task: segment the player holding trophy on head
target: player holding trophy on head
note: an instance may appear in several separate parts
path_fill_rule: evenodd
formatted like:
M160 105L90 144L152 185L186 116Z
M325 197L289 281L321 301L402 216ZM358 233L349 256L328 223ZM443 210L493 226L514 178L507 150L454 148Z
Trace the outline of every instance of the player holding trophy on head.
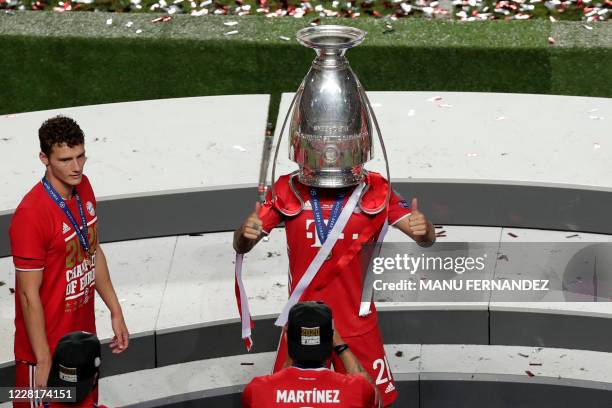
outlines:
M409 204L390 189L388 164L386 177L366 170L363 165L372 158L372 122L376 128L385 158L386 154L380 130L367 97L345 56L346 50L363 42L365 32L351 27L324 25L302 29L296 34L299 43L316 50L317 56L294 97L280 132L282 136L288 117L292 116L290 127L289 158L298 164L298 170L278 178L269 190L264 203L258 205L234 234L234 247L237 253L236 268L236 291L242 319L242 335L249 345L252 324L241 278L242 255L250 250L277 225L284 221L288 245L290 297L276 322L277 326L285 326L290 308L299 301L323 301L333 310L335 325L354 354L375 381L385 406L390 405L397 395L378 326L376 310L371 301L363 302L365 291L369 290L363 282L360 254L363 244L381 243L389 225L396 227L421 245L429 245L435 241L434 227L419 210L416 197ZM273 371L282 369L287 358L286 338L282 335ZM345 372L342 361L334 355L331 360L336 371ZM274 178L280 139L277 144L272 173Z

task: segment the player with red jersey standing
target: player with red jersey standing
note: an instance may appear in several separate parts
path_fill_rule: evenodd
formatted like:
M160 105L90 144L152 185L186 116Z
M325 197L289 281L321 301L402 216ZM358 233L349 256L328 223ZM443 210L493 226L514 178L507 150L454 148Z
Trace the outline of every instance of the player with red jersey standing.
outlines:
M43 179L33 187L20 203L11 220L10 232L11 250L16 271L16 308L14 349L16 366L16 387L46 387L53 353L58 342L65 334L75 331L96 332L94 309L94 288L111 312L112 327L115 336L111 344L114 353L120 353L128 347L129 336L120 305L111 281L106 260L98 241L98 219L96 213L96 199L88 179L82 172L86 160L83 132L75 121L62 115L44 121L39 130L40 159L47 169ZM15 407L23 408L35 405L35 400L30 403L14 403Z
M288 341L289 366L269 376L256 377L245 388L242 398L244 408L258 408L281 407L294 408L307 406L314 408L332 407L347 408L373 408L378 406L375 391L370 379L353 354L348 346L333 327L331 310L324 303L312 302L302 302L293 306L289 313L287 329L284 335ZM325 362L333 354L331 348L347 369L348 375L334 372L325 367Z
M422 245L429 245L435 241L435 229L418 208L417 198L413 199L410 205L392 190L388 206L386 200L389 186L385 178L375 172L366 172L359 185L342 188L317 188L300 183L297 172L279 178L275 185L276 199L272 200L270 194L263 206L256 204L256 209L234 233L234 248L238 254L249 252L258 241L283 221L287 238L290 272L290 294L302 300L322 300L333 310L336 327L368 373L375 381L385 406L391 404L397 397L392 375L384 350L374 305L367 304L366 313L360 313L363 279L359 253L363 244L375 243L387 224L394 226ZM308 275L336 224L340 224L343 212L347 212L343 226L327 256L321 260L313 279L300 294L295 291L303 277ZM281 339L274 370L278 371L284 366L287 353L285 340ZM333 356L334 369L345 372L342 362Z

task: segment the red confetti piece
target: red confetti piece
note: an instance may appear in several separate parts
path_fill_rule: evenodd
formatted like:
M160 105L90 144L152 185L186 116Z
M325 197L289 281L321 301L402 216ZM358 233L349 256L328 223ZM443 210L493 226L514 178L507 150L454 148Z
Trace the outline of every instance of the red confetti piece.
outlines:
M566 238L570 238L579 237L579 236L578 234L574 234L572 235L566 236Z
M555 44L555 39L551 36L549 36L548 39L548 43L552 45L553 44Z
M516 238L519 236L513 233L509 232L508 235L514 238Z
M534 374L529 370L525 370L526 374L530 377L534 377L536 375Z

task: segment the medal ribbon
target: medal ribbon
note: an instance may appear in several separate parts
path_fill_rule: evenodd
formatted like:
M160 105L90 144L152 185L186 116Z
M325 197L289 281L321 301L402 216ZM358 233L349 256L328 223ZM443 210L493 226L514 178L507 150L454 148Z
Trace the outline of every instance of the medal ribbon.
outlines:
M87 259L89 256L89 251L90 247L88 237L87 223L81 200L75 188L73 194L76 199L80 216L83 226L79 227L78 223L72 214L65 201L47 180L44 176L41 181L47 192L50 197L64 213L67 217L72 225L75 231L81 245L85 252Z
M250 351L253 345L253 341L251 335L251 331L254 327L254 325L250 312L247 295L243 283L242 274L243 254L236 253L235 264L235 297L236 295L238 309L241 321L241 334L248 352Z
M323 216L320 202L316 188L311 188L310 191L311 202L317 235L322 245L326 241L329 231L333 228L339 217L341 212L342 206L346 193L343 189L338 193L334 204L332 208L329 220L326 226Z

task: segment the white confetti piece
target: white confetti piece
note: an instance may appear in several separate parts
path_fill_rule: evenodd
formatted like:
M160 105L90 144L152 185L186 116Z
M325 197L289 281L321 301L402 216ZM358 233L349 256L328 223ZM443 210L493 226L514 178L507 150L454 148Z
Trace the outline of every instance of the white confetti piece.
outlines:
M232 31L224 33L224 36L228 36L237 34L240 32L237 30L233 30L235 31Z
M290 38L285 36L280 36L279 38L285 41L290 41Z
M238 24L238 22L234 21L229 21L222 23L226 26L234 26Z
M143 30L141 29L137 29L136 32L136 34L138 34L142 33Z
M409 118L410 117L415 116L415 112L416 113L414 109L410 109L408 113Z
M446 104L439 104L438 107L445 108L450 108L454 105Z
M125 25L128 29L129 28L133 26L133 22L132 21L128 21Z
M439 96L433 96L435 97L428 98L427 101L432 102L440 101L443 100L443 97Z
M374 107L382 107L382 104L380 103L372 103L371 106Z
M478 155L478 153L467 153L466 156L469 157L477 157Z
M243 147L238 145L234 145L233 148L237 150L242 152L246 152L248 150L244 148Z
M106 25L112 25L113 21L113 19L112 18L108 18L106 21Z
M601 147L602 146L598 143L594 143L593 145L593 149L596 150L600 149Z
M590 114L589 119L594 120L603 120L604 118L600 116L595 115L591 115Z
M587 25L583 25L584 28L588 30L593 30L593 27Z
M553 16L549 16L550 21L552 22L556 22L557 21Z

